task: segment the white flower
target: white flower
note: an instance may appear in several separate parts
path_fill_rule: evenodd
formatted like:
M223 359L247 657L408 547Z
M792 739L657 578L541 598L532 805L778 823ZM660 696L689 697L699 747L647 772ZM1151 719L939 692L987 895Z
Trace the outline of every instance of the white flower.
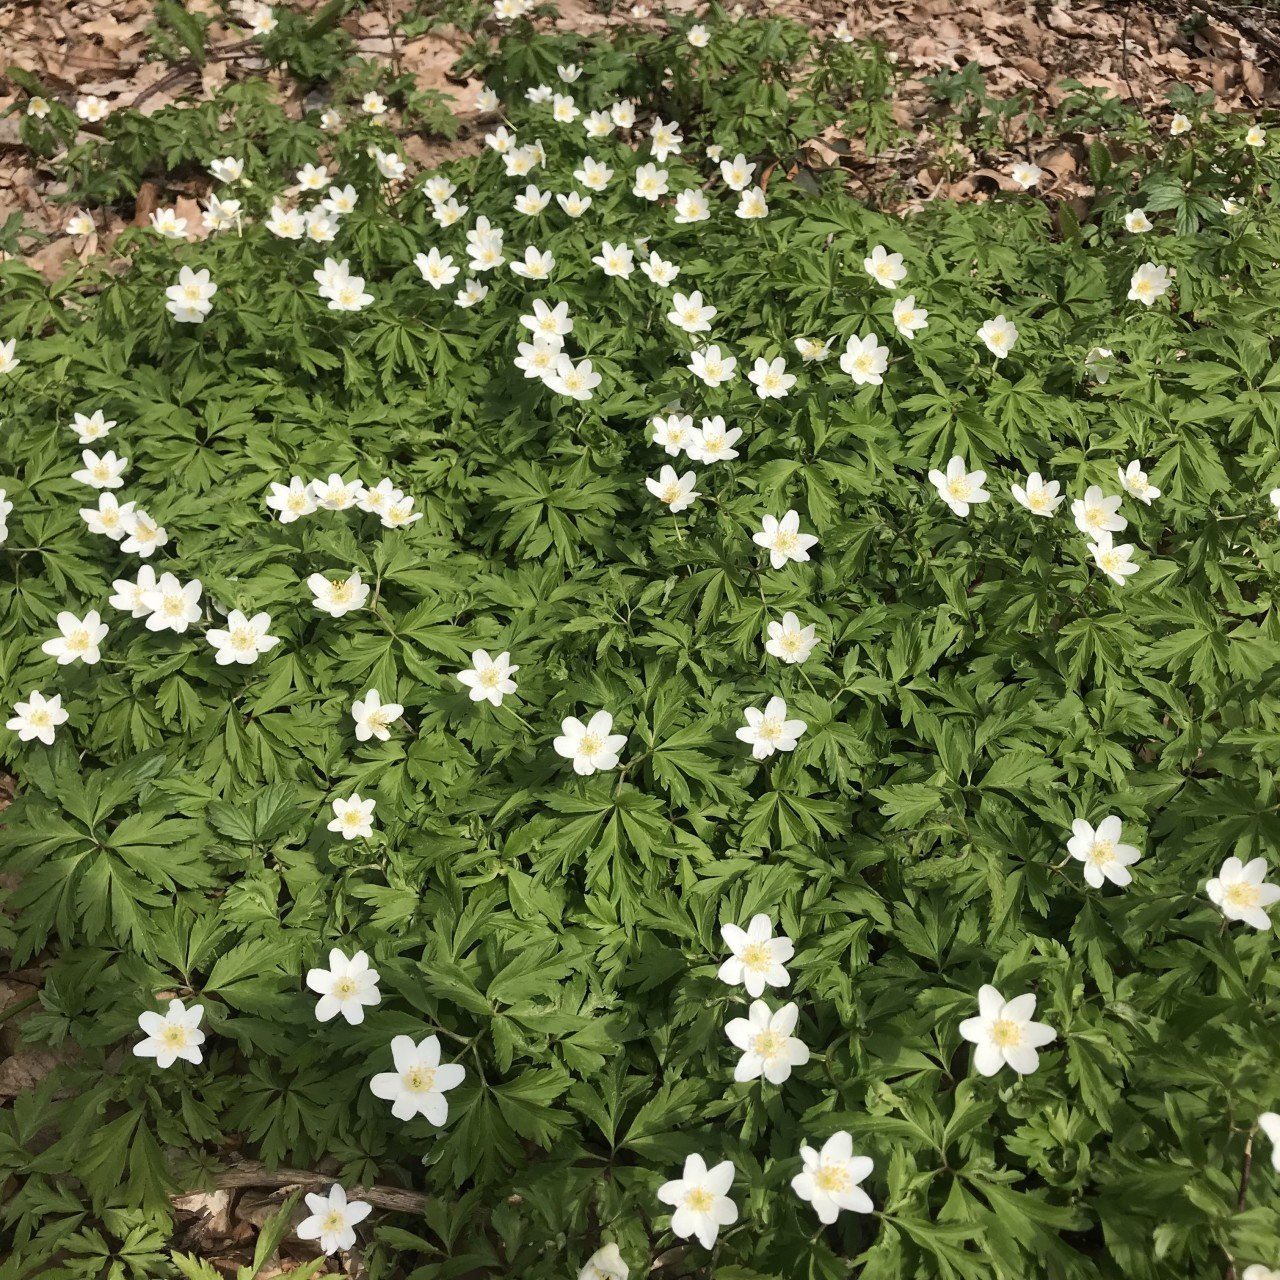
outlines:
M634 266L634 257L632 249L624 243L615 246L606 240L602 245L599 253L590 260L600 267L606 276L626 278L632 273Z
M1086 821L1078 819L1072 822L1072 835L1066 844L1070 856L1084 864L1084 878L1092 888L1101 888L1105 879L1122 887L1131 883L1132 876L1127 868L1142 857L1137 847L1120 843L1122 828L1120 818L1108 814L1095 828Z
M279 637L266 634L272 620L266 612L260 612L250 618L240 610L232 610L227 616L225 629L210 629L205 637L216 651L216 663L221 666L237 663L247 665L254 663L258 657L274 648L279 642Z
M556 200L562 210L571 218L579 218L591 205L592 201L591 197L585 197L575 190L570 192L556 195Z
M77 100L75 109L78 117L87 122L99 122L107 117L110 113L110 107L104 100L91 94Z
M1077 528L1086 535L1119 532L1126 528L1127 520L1117 512L1123 500L1120 495L1105 495L1099 486L1091 485L1087 489L1083 499L1072 500L1071 509Z
M297 1237L302 1240L317 1240L324 1255L337 1251L354 1249L357 1238L354 1228L372 1212L372 1205L361 1200L348 1201L342 1187L335 1183L327 1195L308 1193L304 1197L311 1214L302 1220L297 1227Z
M1157 300L1166 294L1170 286L1171 278L1167 269L1149 262L1141 265L1132 277L1129 291L1127 296L1129 300L1138 300L1146 306L1151 306Z
M816 625L801 627L797 615L787 610L780 621L769 621L767 628L769 638L766 644L766 652L790 664L801 663L808 658L816 642Z
M315 1014L318 1021L327 1022L340 1014L348 1024L359 1025L364 1021L364 1009L381 1003L378 987L379 973L369 967L369 958L362 949L349 958L339 948L329 950L329 969L313 968L306 973L305 980L307 987L321 997L316 1004Z
M176 239L185 238L187 223L186 219L178 217L175 209L158 209L152 213L150 219L152 229L165 238L172 238Z
M660 287L667 287L678 277L680 270L676 265L663 259L656 251L651 251L648 260L640 263L640 268L650 281Z
M160 576L154 589L144 594L143 601L149 611L145 624L149 631L171 630L180 634L185 632L190 624L199 620L201 616L200 600L202 585L199 578L183 585L171 572Z
M435 206L447 201L455 194L457 187L449 178L441 174L435 174L423 179L422 190Z
M716 387L731 380L735 375L737 361L735 357L723 353L718 345L713 344L705 348L693 351L690 357L689 370L709 387Z
M375 92L370 92L365 95L361 103L361 108L367 115L378 116L386 113L387 107L384 98Z
M665 417L657 416L652 419L650 424L654 429L653 443L665 449L670 456L678 456L692 443L695 434L692 416L672 414Z
M552 100L552 111L553 119L558 123L569 123L578 118L581 113L571 96L562 94L554 94Z
M552 309L543 299L534 299L532 314L520 316L520 324L536 335L549 341L559 339L559 346L563 346L562 338L572 332L573 322L569 315L568 302L558 302Z
M677 193L674 209L674 221L679 224L696 223L710 218L710 204L706 194L694 187Z
M280 523L285 524L291 523L303 516L314 513L317 508L317 503L310 482L304 482L299 476L292 476L287 486L273 481L270 486L271 493L266 499L266 506L277 512Z
M1280 900L1280 885L1269 884L1264 878L1267 869L1265 859L1259 856L1246 864L1233 856L1226 859L1217 876L1206 883L1206 893L1228 921L1242 921L1258 930L1268 930L1271 923L1266 909Z
M1114 354L1112 350L1104 347L1094 346L1087 351L1084 360L1084 365L1086 376L1091 376L1099 385L1105 385L1109 380L1111 369L1110 362Z
M465 282L463 287L455 296L455 305L462 308L469 308L476 305L488 295L490 289L474 278L468 278Z
M738 153L733 160L720 160L719 167L722 178L728 187L735 191L739 192L749 186L757 167L756 163L749 163L744 154Z
M338 799L331 802L334 816L327 826L328 831L340 833L344 840L353 840L359 837L370 837L373 833L372 814L377 802L373 799L362 799L358 792L345 799Z
M11 339L7 341L0 341L0 374L8 374L18 367L21 361L15 357L16 339Z
M1104 531L1096 535L1096 541L1089 544L1088 549L1100 569L1117 585L1123 585L1127 576L1138 572L1139 566L1131 561L1134 550L1133 544L1113 545L1112 534Z
M779 356L770 361L766 360L762 357L757 358L748 376L748 380L755 386L757 396L762 399L771 398L784 398L795 384L796 376L787 372L784 358Z
M1244 140L1247 146L1257 148L1263 148L1266 144L1266 132L1259 124L1254 124L1247 130Z
M680 124L673 122L665 122L659 117L655 117L650 128L651 149L658 162L664 162L671 154L680 154L683 141ZM645 166L652 171L654 166Z
M1037 996L1028 993L1006 1002L995 986L983 985L978 994L979 1016L962 1021L958 1030L963 1039L975 1044L974 1065L982 1076L993 1076L1006 1064L1020 1075L1033 1073L1039 1065L1038 1049L1052 1042L1056 1037L1054 1030L1045 1024L1032 1022Z
M575 773L586 776L602 770L611 770L617 766L620 752L627 742L627 735L612 734L613 720L611 713L602 710L595 713L585 725L575 717L567 717L562 721L561 735L553 741L553 749L561 757L572 761Z
M179 1059L198 1065L203 1061L202 1046L207 1036L198 1028L204 1012L202 1005L193 1004L188 1010L181 999L170 999L166 1013L162 1015L153 1011L144 1012L138 1016L138 1026L145 1034L145 1038L133 1046L133 1054L139 1057L154 1058L159 1068L166 1069Z
M491 228L487 218L482 217L477 220L477 226L467 233L467 239L470 267L473 271L482 272L496 269L504 263L503 243L504 237L501 229Z
M350 312L357 312L372 304L375 300L372 294L365 291L364 277L345 275L335 281L329 290L321 289L321 295L328 298L328 309L333 311Z
M143 510L135 506L132 510L124 514L122 518L127 536L121 543L121 552L136 554L145 559L169 542L167 530L158 524Z
M241 202L235 198L221 199L216 195L212 194L206 199L203 220L211 231L223 231L239 225L241 212Z
M511 132L503 125L499 125L493 132L484 135L484 141L495 153L502 155L514 147L516 140L515 134Z
M913 340L916 332L927 327L928 311L923 308L917 307L914 294L910 294L894 302L892 313L893 322L899 334L909 341Z
M602 381L601 375L593 371L592 362L587 358L575 364L569 356L562 353L558 358L553 372L544 379L546 385L556 393L580 401L591 400L593 391Z
M1192 124L1188 117L1182 113L1176 113L1171 120L1170 129L1171 136L1178 136L1191 130Z
M1014 163L1010 172L1011 179L1022 189L1026 190L1037 185L1043 175L1043 171L1033 163L1025 162Z
M154 570L151 566L143 565L139 570L136 580L132 582L122 579L113 581L114 594L107 600L111 607L130 614L135 619L146 617L151 611L145 602L146 595L157 587L157 580Z
M56 620L60 635L44 642L41 647L45 654L55 657L59 666L81 661L88 665L96 664L100 658L100 643L107 636L109 628L101 622L100 614L95 610L91 610L81 619L72 613L65 611L58 613Z
M74 411L71 429L76 432L79 442L83 444L92 443L106 436L118 423L114 420L107 421L102 410L97 410L90 416Z
M810 559L809 549L818 543L818 537L799 533L799 514L793 510L788 510L780 520L771 515L763 516L761 531L753 535L753 542L769 551L772 568L779 569L789 561L805 562Z
M770 699L763 712L756 708L748 707L743 710L747 724L736 730L736 738L752 746L752 752L754 760L763 760L778 752L789 752L794 750L800 737L808 729L805 721L787 720L787 707L783 698L775 696Z
M882 244L877 244L863 261L864 270L878 283L886 289L894 289L907 276L907 270L903 263L903 255L899 253L889 253Z
M744 220L753 220L762 219L768 216L768 207L764 191L759 187L752 187L740 192L739 202L735 210L735 216Z
M375 148L374 153L375 164L381 176L389 182L395 182L405 178L407 167L397 152L385 152L380 149Z
M363 583L358 572L353 571L349 577L332 582L319 573L312 574L307 580L307 585L313 595L314 607L336 618L364 606L370 594L369 586Z
M740 428L727 429L722 416L716 415L709 418L701 418L701 427L691 433L685 449L691 460L705 464L737 458L740 454L732 447L743 434Z
M823 362L829 357L833 339L821 340L802 337L794 340L794 344L804 363Z
M846 348L839 360L840 368L853 379L854 385L882 385L888 365L889 349L879 343L876 333L870 332L864 337L850 336L847 341Z
M6 721L6 728L17 733L21 742L28 742L35 739L46 745L53 745L56 729L68 719L68 713L61 707L61 695L56 694L46 699L41 692L33 690L26 701L15 701L12 717Z
M634 179L633 194L645 200L655 201L668 192L669 173L648 162L638 167Z
M1258 1126L1261 1130L1272 1143L1271 1161L1274 1169L1280 1173L1280 1114L1268 1111L1261 1114L1258 1118ZM1249 1280L1246 1273L1245 1280Z
M329 174L326 166L316 166L308 162L295 175L296 183L302 190L311 191L321 190L329 180Z
M257 5L249 8L246 13L245 19L251 31L254 36L264 36L270 34L278 24L269 6L265 5Z
M243 160L232 156L221 159L216 159L210 162L209 169L210 174L217 180L225 184L229 185L239 182L243 176L244 164Z
M31 117L43 119L48 115L50 108L48 101L40 96L33 96L27 101L26 114Z
M601 162L597 162L591 156L586 156L583 160L581 167L575 170L573 175L577 181L592 191L600 192L605 189L613 175L614 171Z
M323 509L337 511L347 510L358 505L364 487L358 478L346 483L338 473L331 473L327 480L312 480L310 487L318 506Z
M679 477L672 466L662 466L658 479L646 478L645 483L650 493L667 505L672 514L678 513L694 503L701 494L695 490L696 474L690 470Z
M777 1085L787 1081L794 1067L806 1064L810 1057L808 1046L792 1035L798 1020L798 1007L793 1001L772 1012L763 1000L756 1000L750 1005L748 1017L732 1019L725 1027L726 1034L731 1043L742 1051L734 1072L735 1081L742 1083L763 1077L771 1084Z
M1025 487L1014 484L1010 488L1015 501L1034 514L1044 517L1051 517L1064 499L1065 495L1061 495L1059 482L1053 481L1045 482L1038 471L1033 471L1028 475Z
M1131 233L1138 234L1149 232L1153 227L1143 208L1136 208L1125 214L1124 221L1126 229Z
M623 129L629 129L635 126L636 114L634 105L629 98L613 102L610 108L610 117L616 127Z
M127 518L133 511L135 505L132 501L120 505L113 493L104 492L99 495L98 508L83 508L78 511L91 533L106 535L116 541L122 540L127 532Z
M418 253L414 260L424 281L436 290L453 283L461 272L455 264L451 255L441 255L437 248L432 247L428 253Z
M1135 498L1148 505L1161 494L1160 490L1148 482L1147 476L1138 460L1133 460L1124 468L1117 468L1118 477L1125 491Z
M329 243L334 240L339 229L338 219L322 206L318 206L303 215L304 233L307 239L314 243Z
M525 377L545 379L548 375L553 373L562 350L562 342L558 337L554 339L536 335L530 343L521 342L517 344L519 354L513 362L515 366L523 372Z
M562 83L569 84L576 82L582 74L582 68L575 64L557 65L557 74Z
M789 937L781 933L774 937L772 933L772 923L767 915L761 913L753 916L746 930L732 924L721 926L721 936L731 952L730 958L723 962L717 974L720 981L733 986L744 986L750 997L759 998L767 986L776 988L788 985L790 978L784 966L794 955L795 948Z
M1230 217L1237 215L1242 210L1243 205L1239 202L1229 197L1221 199L1221 209L1224 215Z
M91 216L84 211L76 210L67 220L64 229L69 236L82 237L93 234L96 228Z
M1261 1264L1256 1263L1247 1266L1241 1276L1241 1280L1280 1280L1280 1270L1273 1269Z
M735 1222L738 1216L737 1206L726 1194L731 1188L735 1172L732 1162L726 1159L709 1170L701 1155L692 1154L685 1160L681 1178L664 1183L656 1193L660 1202L673 1206L671 1231L680 1238L695 1236L706 1250L713 1247L720 1227Z
M517 212L532 217L539 215L547 208L551 198L551 193L540 191L536 186L529 184L524 191L515 197L514 206Z
M854 1156L851 1135L844 1130L831 1135L819 1152L806 1144L800 1147L803 1170L791 1180L792 1189L801 1200L810 1203L823 1224L829 1225L835 1222L842 1210L869 1214L875 1210L872 1201L859 1184L869 1177L874 1167L872 1159L866 1156Z
M414 498L411 496L401 496L383 513L380 521L382 528L395 529L405 527L422 518L422 513L413 513Z
M510 652L504 651L493 658L484 649L477 649L471 653L472 668L459 673L457 677L460 683L469 688L469 698L475 702L486 700L494 706L500 706L504 697L516 691L518 687L512 676L520 667L510 663Z
M695 48L705 48L709 42L710 38L709 34L706 28L700 24L696 24L690 28L687 34L688 43Z
M982 486L987 475L984 470L967 472L962 458L955 456L950 459L945 474L937 469L931 469L927 476L945 503L958 516L967 518L971 505L987 502L990 495Z
M119 458L113 451L108 451L100 456L88 449L82 452L83 469L72 473L71 479L97 489L117 489L123 486L123 475L128 466L129 458Z
M268 231L279 238L294 240L301 238L305 230L305 218L300 211L293 209L286 209L278 203L273 203L269 217L264 224Z
M195 273L185 266L180 269L178 283L166 289L166 307L179 323L201 323L212 307L211 300L218 287L211 279L207 268Z
M616 1243L610 1243L603 1246L592 1255L578 1274L578 1280L629 1280L630 1271Z
M1006 358L1019 337L1017 327L1002 314L984 322L978 331L978 336L997 359Z
M407 1121L421 1114L434 1126L442 1126L448 1119L448 1105L445 1093L459 1086L465 1078L465 1069L459 1064L441 1064L440 1059L440 1044L436 1035L428 1035L416 1045L408 1035L395 1036L390 1045L395 1071L374 1075L369 1086L376 1097L392 1102L392 1115L398 1120Z
M363 700L356 699L351 707L357 741L364 742L376 737L379 741L388 741L390 737L390 726L400 719L404 710L403 706L394 702L383 703L379 691L371 687Z

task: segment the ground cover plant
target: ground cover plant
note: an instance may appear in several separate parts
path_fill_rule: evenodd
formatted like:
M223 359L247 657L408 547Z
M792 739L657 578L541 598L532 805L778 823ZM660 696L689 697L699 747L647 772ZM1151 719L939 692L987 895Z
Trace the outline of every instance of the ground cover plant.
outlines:
M891 142L886 52L716 10L586 39L505 1L466 15L491 117L481 153L415 172L391 121L438 119L443 104L345 50L332 18L261 9L245 15L269 60L335 89L297 121L255 80L202 107L106 118L101 141L73 142L75 111L30 87L21 127L31 147L59 146L78 205L130 198L156 155L211 173L207 238L191 241L169 208L54 287L16 261L0 263L1 758L19 785L0 830L9 964L45 968L25 1037L65 1059L0 1117L7 1251L0 1278L218 1276L173 1234L173 1195L215 1185L299 1186L264 1224L247 1277L292 1258L303 1275L810 1278L1270 1276L1279 1265L1276 964L1280 619L1280 223L1276 131L1178 96L1160 121L1081 93L1041 130L1088 129L1095 198L1083 213L1040 199L1034 152L1012 172L1019 194L891 217L804 161L803 140L836 127L874 147ZM202 34L165 5L156 38L201 57Z

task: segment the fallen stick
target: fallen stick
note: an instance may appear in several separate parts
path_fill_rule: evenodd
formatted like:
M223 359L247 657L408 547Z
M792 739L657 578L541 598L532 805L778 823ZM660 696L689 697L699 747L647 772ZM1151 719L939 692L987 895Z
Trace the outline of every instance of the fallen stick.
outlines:
M258 1161L246 1160L227 1167L215 1175L213 1186L219 1189L269 1188L273 1189L327 1187L336 1182L332 1176L316 1172L285 1168L269 1169ZM423 1214L428 1198L423 1194L403 1189L378 1185L367 1187L358 1185L347 1190L349 1199L362 1199L379 1208L400 1212Z

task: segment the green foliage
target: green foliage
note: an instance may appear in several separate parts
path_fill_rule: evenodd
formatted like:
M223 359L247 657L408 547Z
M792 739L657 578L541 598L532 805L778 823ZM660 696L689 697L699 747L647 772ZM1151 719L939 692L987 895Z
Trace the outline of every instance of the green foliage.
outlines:
M66 159L77 200L123 199L146 172L244 157L243 226L188 245L130 231L118 255L52 287L18 262L0 263L0 332L24 363L0 380L0 483L14 505L0 559L0 701L59 692L70 715L51 748L3 731L0 755L22 786L0 829L13 965L47 965L27 1040L76 1051L0 1116L8 1253L0 1279L213 1275L170 1240L170 1193L203 1184L234 1148L265 1162L424 1191L423 1215L378 1213L362 1227L363 1262L374 1279L572 1275L602 1239L617 1239L635 1274L737 1278L1179 1280L1274 1256L1275 1176L1257 1138L1248 1195L1238 1192L1246 1133L1275 1097L1280 1042L1272 936L1223 922L1201 889L1227 855L1276 859L1280 530L1266 491L1280 483L1280 239L1275 148L1253 152L1239 120L1202 117L1189 139L1155 140L1129 112L1081 95L1071 108L1139 143L1142 164L1101 131L1089 152L1098 194L1083 219L1028 196L891 217L853 200L833 177L785 179L801 141L839 120L872 148L889 141L891 67L879 50L823 44L773 18L713 24L709 50L645 28L605 38L537 34L526 20L466 56L502 92L508 124L546 147L538 187L566 192L585 151L619 171L581 219L512 212L517 183L491 150L446 165L468 219L443 231L418 183L382 184L368 150L396 139L374 120L322 135L315 111L295 122L253 81L202 107L118 119ZM637 157L617 136L589 143L523 96L570 60L587 68L572 92L584 112L626 97L686 129L671 191L707 185L706 142L771 166L768 219L744 222L717 180L710 221L686 226L630 193ZM131 459L125 490L170 531L151 564L202 584L205 619L185 633L153 632L105 602L140 563L83 524L72 413L100 409L119 424L105 444ZM741 990L717 982L722 926L762 911L797 942L790 987L813 1058L780 1088L734 1083L724 1023L744 1010ZM1066 511L1037 520L1007 496L1035 468L1077 497L1137 457L1164 494L1149 507L1125 501L1141 571L1120 588L1099 574ZM666 323L672 289L600 275L599 244L642 237L718 308L711 337L740 362L736 380L707 389L685 367L698 338ZM1057 1036L1032 1076L979 1078L958 1031L983 983L1032 992ZM487 299L467 310L423 284L412 258L433 244L465 265L464 231L481 214L557 259L545 285L495 272ZM368 1088L394 1037L435 1031L468 1073L443 1128L395 1121ZM744 428L740 459L698 469L701 502L671 517L644 488L665 461L645 423L677 409ZM740 1220L709 1255L674 1242L656 1190L692 1151L734 1161ZM800 1148L843 1128L873 1160L874 1214L823 1228L790 1191ZM335 473L412 492L424 518L399 530L355 509L280 524L262 504L270 483ZM511 365L535 297L569 302L572 345L604 379L590 401L565 401ZM332 247L278 240L262 221L304 162L326 163L361 193ZM361 1025L319 1024L301 976L334 946L370 953L383 997ZM205 1062L166 1070L131 1055L138 1014L176 995L205 1007ZM1142 852L1131 887L1090 890L1064 852L1072 821L1110 813ZM619 770L579 779L551 749L562 719L603 708L628 737ZM832 360L801 366L793 341L874 332L893 349L883 387L856 387ZM219 667L203 634L216 610L266 611L281 643L251 666ZM893 336L892 299L861 268L873 244L901 252L929 324L911 343ZM795 751L758 764L733 732L775 693L809 726ZM97 609L111 627L100 664L59 666L41 651L60 611ZM499 707L470 701L456 679L475 648L512 653L520 689ZM992 501L956 519L924 479L954 453L987 471ZM791 507L820 541L812 562L771 570L750 535ZM311 280L327 254L349 259L376 301L356 316L326 309ZM203 325L176 325L163 304L180 266L209 269L219 289ZM314 609L306 578L355 571L374 588L370 606L335 619ZM817 626L819 646L802 666L765 655L765 625L788 609ZM354 740L350 704L372 687L406 707L387 742ZM348 842L326 830L332 800L358 792L377 801L372 838ZM1131 273L1147 259L1177 270L1174 294L1149 309L1125 299ZM780 355L799 380L785 400L759 400L744 376L754 358ZM999 365L976 341L978 324L1000 312L1018 324L1018 345ZM378 86L412 108L411 86L354 63L338 101ZM252 1275L285 1235L288 1210L264 1231ZM195 36L167 5L157 18L195 56ZM1145 203L1156 230L1129 236L1122 215ZM1085 377L1093 347L1111 350L1105 385Z

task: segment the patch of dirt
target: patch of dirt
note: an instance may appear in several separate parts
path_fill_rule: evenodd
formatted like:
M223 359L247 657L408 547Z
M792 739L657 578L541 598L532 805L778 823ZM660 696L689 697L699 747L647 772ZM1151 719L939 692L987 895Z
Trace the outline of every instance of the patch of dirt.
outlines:
M898 123L919 122L915 143L872 159L853 148L816 146L817 157L851 170L856 191L895 193L891 203L905 209L934 198L980 198L1007 185L1012 152L978 155L954 149L946 165L937 160L936 110L923 79L977 63L994 98L1025 94L1033 111L1047 112L1065 96L1058 82L1069 77L1137 101L1155 122L1168 120L1167 91L1177 83L1213 92L1218 109L1251 111L1280 103L1280 22L1257 6L1214 0L1096 0L1058 4L1029 0L892 0L888 3L834 3L830 0L753 0L738 7L749 13L782 13L828 35L840 28L855 39L878 39L896 56L904 74L893 104ZM9 0L0 33L0 68L12 65L31 71L67 102L92 92L116 107L138 104L148 114L185 96L207 96L228 80L261 72L251 48L238 49L244 32L215 16L209 44L233 50L202 67L172 68L145 58L152 0L118 0L108 8L99 0ZM421 86L451 95L461 127L455 140L405 136L405 157L425 168L478 149L483 130L472 106L479 83L455 81L450 70L465 43L459 32L433 32L404 41L392 27L414 8L413 0L392 0L343 19L361 54L413 73ZM70 261L104 249L125 224L112 210L92 210L98 234L73 242L62 231L68 213L51 172L18 144L16 118L0 119L0 212L23 209L28 227L49 240L26 255L48 278L57 278ZM586 0L562 0L558 27L589 34L624 20L631 4L620 0L608 16ZM1079 152L1062 148L1033 158L1051 175L1051 194L1071 200L1090 191L1074 178ZM206 188L184 184L145 195L139 214L181 196L193 233L201 226L191 207ZM24 96L0 74L0 112ZM189 0L189 9L217 16L214 0ZM694 0L673 0L672 12L692 11ZM280 81L295 110L303 109L299 95ZM297 0L296 8L315 11L324 0Z

